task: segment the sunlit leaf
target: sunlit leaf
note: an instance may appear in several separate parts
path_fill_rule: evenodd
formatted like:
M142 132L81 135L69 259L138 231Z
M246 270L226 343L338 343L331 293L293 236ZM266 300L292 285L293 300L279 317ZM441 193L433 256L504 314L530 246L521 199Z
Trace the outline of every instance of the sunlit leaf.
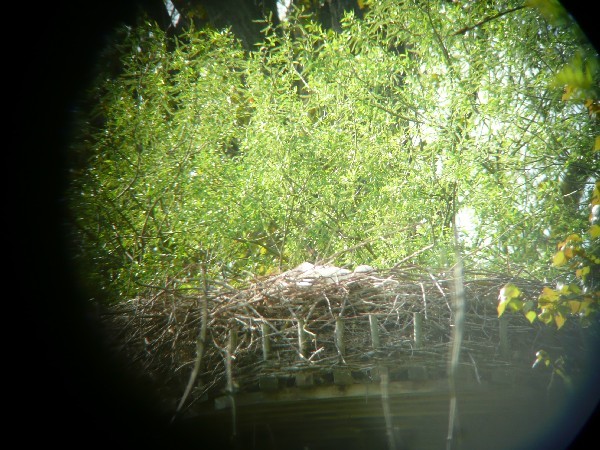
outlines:
M554 316L554 318L556 325L558 329L562 328L566 320L566 318L560 313L556 313Z
M530 321L528 322L532 323L536 320L537 316L536 312L534 311L528 311L525 315L525 317Z
M523 303L516 299L520 296L521 292L518 287L511 283L507 283L501 290L499 295L498 314L500 316L505 312L506 307L510 307L511 310L515 311L519 310L523 307Z
M501 316L502 316L505 310L507 305L510 300L502 300L504 301L500 301L497 308L499 318Z
M589 232L590 236L594 239L600 237L600 225L596 224L590 227Z
M554 85L567 85L574 89L572 90L580 89L584 90L590 88L594 81L593 73L595 70L597 63L593 60L587 60L583 58L581 54L578 54L556 74L554 78Z
M508 283L501 289L499 297L502 301L511 299L516 298L520 296L521 292L518 287L511 283Z
M590 270L590 268L589 266L585 266L585 267L578 269L577 269L575 273L577 278L581 279L585 279L586 275L589 274Z
M582 302L573 300L572 300L568 302L572 314L576 314L579 312L580 312L582 306Z
M553 265L556 267L560 267L567 263L567 259L563 251L559 251L554 255L553 260Z
M600 151L600 136L596 136L594 143L594 151Z
M507 306L513 311L520 311L523 307L523 302L514 298L509 301Z
M559 292L548 287L544 287L539 297L539 302L542 303L550 303L554 302L559 298L560 294Z

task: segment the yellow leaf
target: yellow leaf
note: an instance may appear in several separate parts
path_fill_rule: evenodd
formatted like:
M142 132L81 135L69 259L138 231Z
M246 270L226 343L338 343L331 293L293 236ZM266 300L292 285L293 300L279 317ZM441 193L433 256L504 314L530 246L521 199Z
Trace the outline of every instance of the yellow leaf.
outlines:
M589 266L585 266L585 267L576 270L576 277L581 279L585 279L586 275L589 274L590 270L590 268Z
M568 294L569 292L569 285L563 284L564 283L559 283L557 287L560 294Z
M535 312L536 311L528 311L525 315L526 318L532 323L534 322L537 316Z
M564 90L563 94L561 98L564 102L565 101L569 100L572 96L576 89L576 88L570 85L566 85L564 89Z
M600 182L596 182L593 190L592 197L592 203L591 201L592 206L598 204L600 204Z
M547 287L544 287L539 297L539 303L545 304L555 302L559 297L559 292L554 290Z
M501 301L504 301L519 297L521 293L518 287L511 283L508 283L501 289L499 297Z
M568 302L572 314L575 314L579 312L582 306L582 302L573 300Z
M508 301L500 301L497 308L498 313L498 317L501 317L503 314L507 305Z
M594 147L594 151L600 151L600 136L598 136L595 138Z
M560 267L564 265L567 261L567 260L563 251L559 251L554 255L553 260L553 265L556 267Z
M554 317L557 328L558 329L562 328L566 320L566 319L562 314L558 313L554 315Z
M589 229L589 233L592 238L595 239L599 237L600 237L600 225L596 224L595 224Z

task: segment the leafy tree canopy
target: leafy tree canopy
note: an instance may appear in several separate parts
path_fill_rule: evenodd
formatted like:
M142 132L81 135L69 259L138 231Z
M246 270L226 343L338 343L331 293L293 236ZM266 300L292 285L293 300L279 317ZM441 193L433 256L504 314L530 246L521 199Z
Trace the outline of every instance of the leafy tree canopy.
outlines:
M324 29L307 9L296 8L282 24L263 23L263 41L248 52L227 29L191 28L174 38L146 19L117 31L79 118L79 135L73 145L75 160L70 198L77 254L88 277L115 298L126 298L153 287L198 289L200 273L229 280L268 273L309 260L330 259L338 265L391 266L403 261L434 268L447 265L453 246L452 225L457 225L467 267L553 277L548 267L560 242L573 233L583 235L589 227L589 206L599 170L599 68L597 55L557 2L540 0L492 2L394 1L360 2L362 17L348 12L341 21L341 30Z

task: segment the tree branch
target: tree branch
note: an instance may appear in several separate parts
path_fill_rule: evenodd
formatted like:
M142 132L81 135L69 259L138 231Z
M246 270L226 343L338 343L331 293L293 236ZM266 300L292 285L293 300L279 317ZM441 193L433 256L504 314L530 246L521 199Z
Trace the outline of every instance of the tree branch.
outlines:
M454 36L464 34L469 31L478 27L486 23L501 17L505 15L516 11L522 9L526 7L526 5L522 5L517 7L507 10L485 18L481 21L471 26L468 26L461 29L452 34Z

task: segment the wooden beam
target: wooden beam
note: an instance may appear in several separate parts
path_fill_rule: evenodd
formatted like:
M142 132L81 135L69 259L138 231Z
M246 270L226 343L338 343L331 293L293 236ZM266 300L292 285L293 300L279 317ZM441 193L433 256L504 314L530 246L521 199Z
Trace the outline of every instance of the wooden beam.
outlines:
M335 322L335 340L339 355L343 357L345 354L344 330L344 322L342 318L337 318Z
M307 334L305 330L304 329L304 323L305 325L304 319L300 318L297 319L298 333L298 342L299 350L300 354L304 357L306 357L307 343L306 334Z
M346 398L379 398L382 394L381 383L355 383L341 386L333 384L321 385L316 384L299 387L281 387L275 392L260 391L236 394L235 398L237 406L277 402L284 402L308 400ZM448 396L448 384L446 379L434 380L416 380L390 381L388 376L387 389L387 395L391 397L407 395L412 396L416 394L426 394ZM226 409L231 407L230 396L223 396L216 399L214 405L215 409ZM481 390L481 385L477 383L466 383L461 386L461 391L470 392L477 392Z
M376 316L370 313L369 317L370 331L371 335L372 347L376 350L380 348L380 340L379 335L378 320Z
M263 354L263 360L266 361L270 358L271 345L269 336L270 328L266 322L262 322L261 325L262 350Z
M418 312L414 314L413 322L414 330L413 336L414 338L414 345L415 349L420 350L423 344L423 314Z

